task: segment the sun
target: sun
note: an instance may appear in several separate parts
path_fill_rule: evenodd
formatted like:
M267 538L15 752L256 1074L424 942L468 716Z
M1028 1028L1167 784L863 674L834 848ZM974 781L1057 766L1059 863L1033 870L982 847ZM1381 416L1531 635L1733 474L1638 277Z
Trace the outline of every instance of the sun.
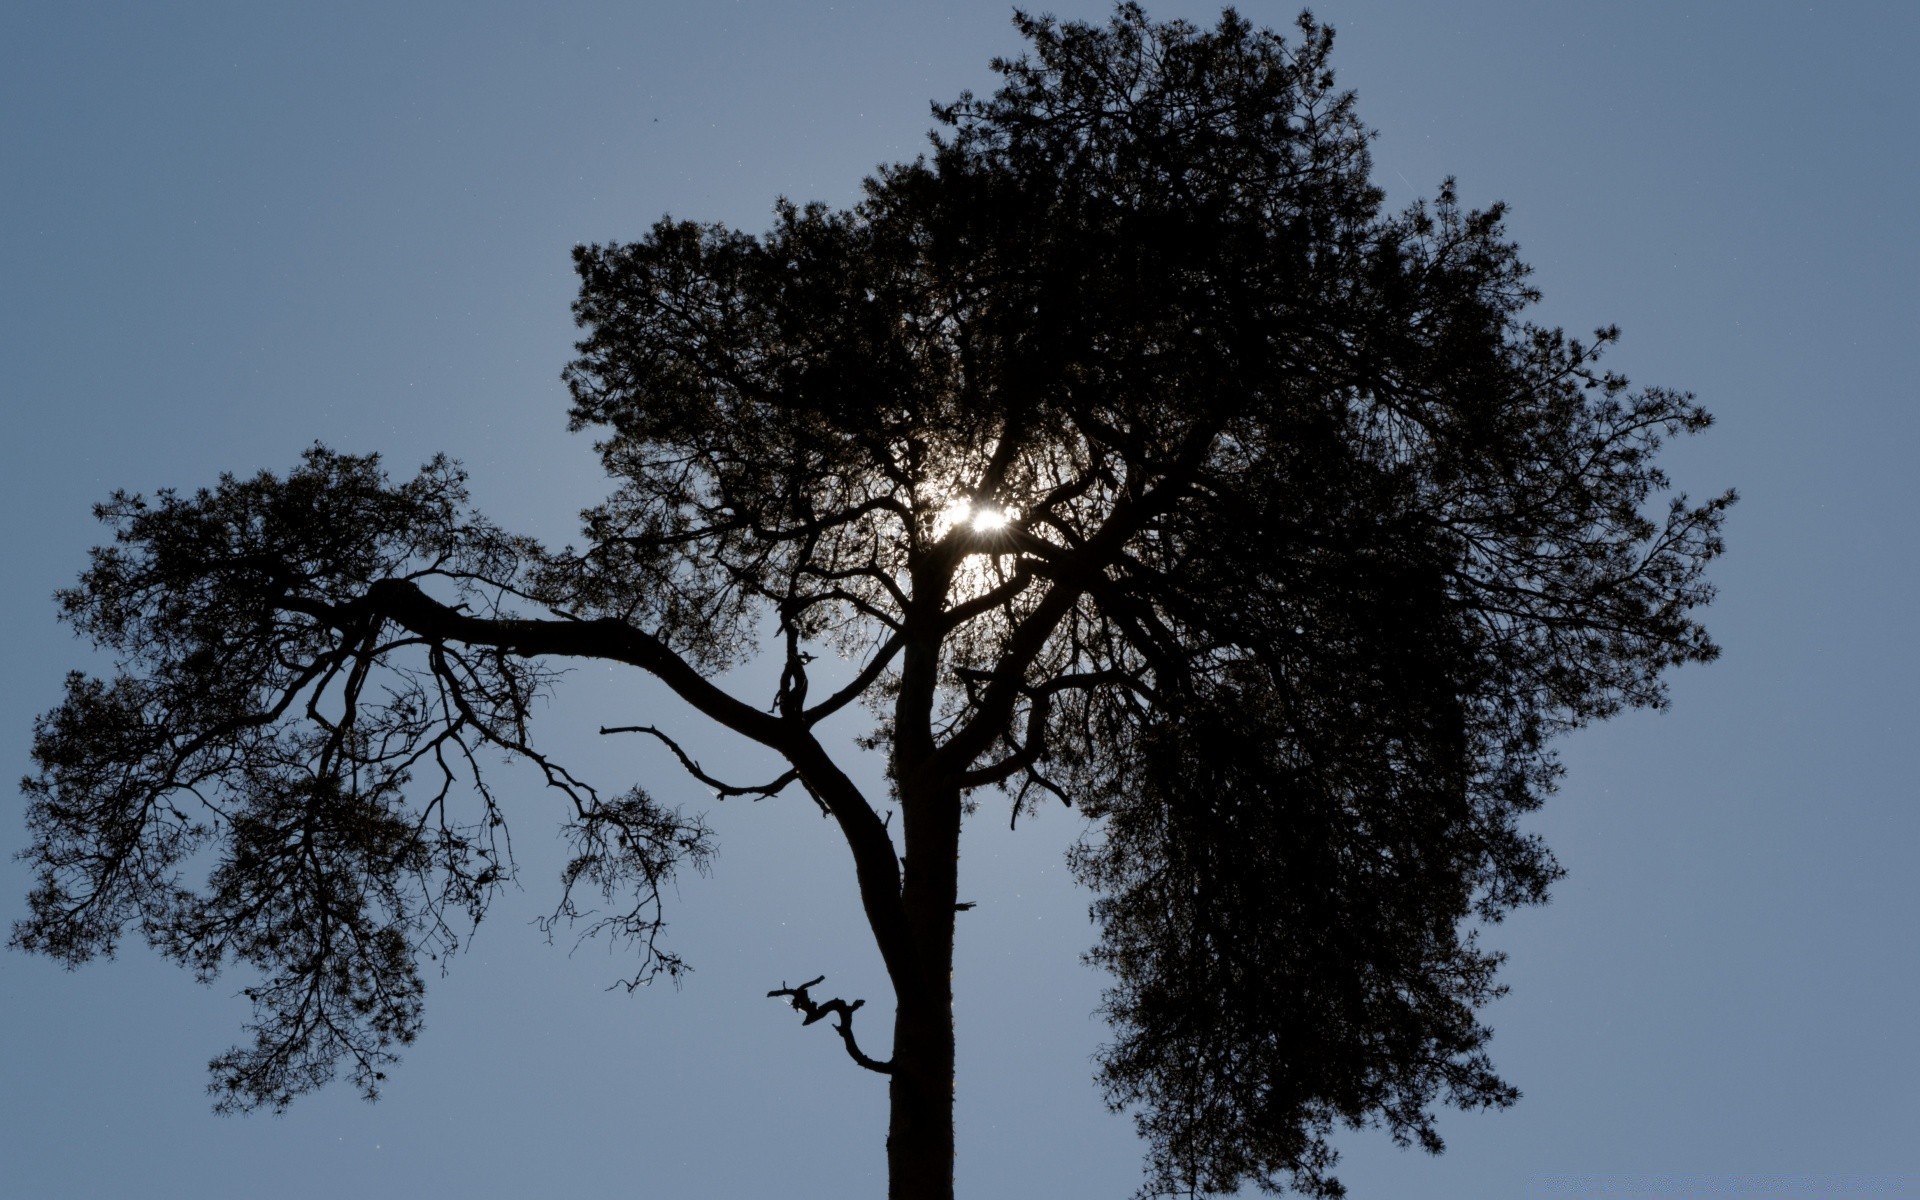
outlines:
M940 537L953 528L964 525L977 532L991 532L1006 528L1015 518L1015 514L1008 510L991 507L974 507L969 500L959 499L947 505L940 513L935 528L935 536Z

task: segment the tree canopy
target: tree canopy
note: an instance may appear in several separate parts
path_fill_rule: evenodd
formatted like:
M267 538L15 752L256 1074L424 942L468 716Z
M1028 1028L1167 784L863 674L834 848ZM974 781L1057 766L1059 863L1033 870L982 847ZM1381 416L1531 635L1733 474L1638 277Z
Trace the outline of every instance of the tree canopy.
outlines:
M113 679L72 675L64 702L39 722L27 791L39 883L15 942L74 964L111 950L127 928L206 978L236 963L255 969L253 1042L213 1060L223 1107L283 1106L345 1065L367 1095L420 1024L423 960L455 951L512 868L503 797L481 767L490 749L525 758L568 800L573 848L554 917L572 917L582 888L617 903L601 921L639 946L636 982L686 966L660 939L662 885L713 852L706 826L636 787L605 795L535 747L529 715L565 660L596 657L653 674L698 714L783 756L787 770L762 785L699 777L735 795L801 788L844 831L869 924L897 995L889 1060L858 1048L851 1005L784 990L813 1022L831 1011L856 1063L890 1076L892 1195L951 1195L952 950L959 828L984 788L1007 792L1015 813L1057 797L1091 819L1071 863L1090 890L1113 1037L1099 1069L1110 1102L1133 1111L1149 1147L1148 1194L1226 1192L1248 1182L1337 1195L1330 1131L1371 1124L1435 1151L1434 1107L1509 1105L1477 1012L1500 988L1472 929L1544 896L1559 868L1519 823L1554 787L1553 736L1624 708L1662 705L1664 670L1717 653L1696 619L1730 493L1701 504L1673 494L1654 458L1665 438L1709 424L1690 395L1629 384L1596 363L1615 331L1577 340L1524 319L1535 295L1497 207L1471 212L1453 194L1391 213L1370 178L1367 132L1328 69L1332 32L1306 16L1286 39L1227 13L1208 31L1121 5L1105 27L1017 16L1029 54L994 64L1003 86L941 107L929 154L879 170L850 210L782 202L765 234L663 219L639 242L577 248L579 355L566 370L573 428L593 431L612 489L564 549L512 536L470 510L459 469L442 460L395 484L376 459L314 447L295 470L101 505L116 537L61 600L64 617L119 659ZM863 704L903 821L889 829L818 727ZM774 695L737 697L714 682L724 667L759 654L780 666ZM823 653L851 658L850 681L814 689Z

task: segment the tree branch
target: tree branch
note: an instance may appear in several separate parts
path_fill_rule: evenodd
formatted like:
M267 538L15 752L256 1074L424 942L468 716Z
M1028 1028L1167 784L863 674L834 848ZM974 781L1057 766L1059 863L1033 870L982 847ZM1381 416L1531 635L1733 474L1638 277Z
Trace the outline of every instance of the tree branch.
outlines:
M965 789L997 784L1031 767L1043 757L1047 747L1046 727L1053 696L1059 692L1072 689L1088 689L1110 684L1138 686L1138 681L1125 670L1111 669L1060 676L1029 691L1031 698L1023 742L1015 743L1009 730L1006 738L1014 752L1000 762L963 773L958 780L959 787ZM993 673L983 673L990 682Z
M372 616L391 620L422 636L502 649L523 657L543 655L595 658L634 665L656 676L695 709L748 738L778 750L786 739L785 723L720 689L659 639L619 619L605 618L581 621L475 617L437 601L409 580L385 579L371 583L362 599L337 606L296 596L282 597L279 604L350 633L356 621Z
M622 733L643 733L653 736L673 752L688 773L713 790L721 797L748 795L759 797L772 797L797 780L799 771L791 768L767 784L750 786L730 785L704 772L699 763L688 755L679 744L657 727L646 725L613 727L601 726L598 732L602 735Z
M713 684L663 642L621 620L609 618L582 621L478 618L438 602L410 581L389 579L373 582L362 598L339 606L297 596L281 597L279 604L349 633L371 615L391 620L424 637L494 647L519 656L552 655L595 658L637 666L658 678L692 707L730 729L784 754L815 798L827 807L841 828L855 859L864 907L884 959L895 978L911 977L909 941L900 900L900 873L897 852L878 815L854 783L801 724L757 709Z
M809 728L864 694L904 646L904 639L896 633L876 651L875 655L848 684L819 704L800 713L800 721Z
M872 1058L860 1050L851 1027L852 1014L865 1004L863 998L850 1002L837 998L824 1002L816 1002L809 997L808 990L826 979L823 975L793 988L783 987L767 992L768 998L787 997L792 1008L804 1014L803 1026L815 1023L832 1013L837 1018L835 1028L845 1044L848 1053L857 1064L871 1071L889 1075L893 1073L893 1063Z
M1035 568L1029 560L1023 558L1016 562L1012 575L1005 582L974 598L947 609L944 615L941 628L947 631L958 628L982 614L996 609L1018 597L1035 578Z

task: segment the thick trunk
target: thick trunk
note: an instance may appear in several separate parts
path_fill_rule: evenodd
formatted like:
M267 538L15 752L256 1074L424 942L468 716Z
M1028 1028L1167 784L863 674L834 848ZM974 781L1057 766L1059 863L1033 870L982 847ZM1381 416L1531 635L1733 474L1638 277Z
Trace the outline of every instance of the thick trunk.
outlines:
M902 1004L897 1009L890 1094L891 1112L887 1144L890 1200L949 1200L953 1197L954 1137L953 1117L954 1043L950 1003Z
M949 1200L953 1197L955 1052L952 999L952 977L960 808L958 788L942 786L902 796L907 847L902 893L915 968L908 979L895 979L897 998L890 1093L891 1103L888 1149L890 1200Z

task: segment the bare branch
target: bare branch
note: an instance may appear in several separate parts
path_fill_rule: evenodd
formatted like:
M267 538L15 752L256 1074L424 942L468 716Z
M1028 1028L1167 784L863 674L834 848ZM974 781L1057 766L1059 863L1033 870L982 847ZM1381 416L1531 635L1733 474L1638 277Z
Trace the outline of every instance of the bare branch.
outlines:
M673 752L688 773L711 789L721 798L746 795L761 797L773 797L798 779L798 770L790 769L766 784L745 786L728 784L706 773L697 761L690 757L676 741L656 727L648 725L601 727L598 732L602 735L622 733L641 733L651 735Z
M787 997L792 1008L804 1014L803 1026L814 1024L830 1014L837 1016L835 1028L843 1040L848 1053L857 1064L871 1071L890 1075L893 1071L893 1063L874 1059L860 1050L851 1027L852 1014L865 1004L862 998L850 1002L837 998L824 1002L816 1002L809 997L808 990L826 979L824 975L792 988L785 985L766 994L770 998Z

